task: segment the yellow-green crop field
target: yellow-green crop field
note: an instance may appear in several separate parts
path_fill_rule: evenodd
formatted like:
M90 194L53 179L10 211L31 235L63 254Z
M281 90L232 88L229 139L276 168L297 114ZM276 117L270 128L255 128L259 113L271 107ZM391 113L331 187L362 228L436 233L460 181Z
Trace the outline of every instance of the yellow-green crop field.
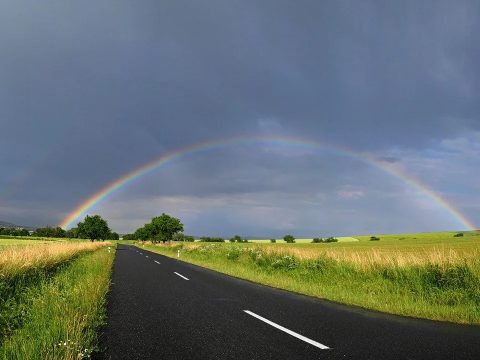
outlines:
M105 319L105 297L108 289L115 248L110 242L69 241L64 239L58 241L35 239L0 239L0 359L79 359L88 358L97 349L97 329Z
M480 231L471 231L459 236L453 232L385 235L375 235L381 240L371 241L371 236L353 236L357 241L343 241L328 243L313 243L308 239L291 244L283 242L272 243L267 240L259 240L246 243L184 243L165 245L145 245L149 249L170 256L175 256L180 249L180 259L213 269L230 275L308 295L395 314L461 323L480 324Z

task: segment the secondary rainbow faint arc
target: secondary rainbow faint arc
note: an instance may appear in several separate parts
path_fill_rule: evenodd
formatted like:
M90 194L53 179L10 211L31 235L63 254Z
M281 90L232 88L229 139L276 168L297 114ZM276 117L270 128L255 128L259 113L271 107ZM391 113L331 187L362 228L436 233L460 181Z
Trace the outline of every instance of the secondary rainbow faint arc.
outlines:
M361 160L381 169L386 172L402 180L425 194L446 210L458 221L469 230L475 229L475 225L452 204L447 201L444 197L413 176L393 165L376 159L368 154L352 151L352 150L310 140L284 136L256 136L239 136L210 141L206 141L164 153L161 156L130 171L119 178L109 183L89 197L73 210L62 222L59 226L63 228L68 228L78 219L89 210L96 205L118 190L126 186L133 181L159 168L164 165L182 157L190 154L218 147L246 143L274 143L282 145L292 145L324 149Z

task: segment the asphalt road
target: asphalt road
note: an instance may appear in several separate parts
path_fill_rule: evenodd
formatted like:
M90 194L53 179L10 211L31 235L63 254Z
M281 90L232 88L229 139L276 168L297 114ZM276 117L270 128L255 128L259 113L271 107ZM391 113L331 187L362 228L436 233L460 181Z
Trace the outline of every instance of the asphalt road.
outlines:
M480 327L463 326L403 318L336 304L267 287L241 280L131 246L119 245L113 271L112 284L108 299L108 322L101 339L102 346L106 349L101 358L110 359L383 359L480 359Z

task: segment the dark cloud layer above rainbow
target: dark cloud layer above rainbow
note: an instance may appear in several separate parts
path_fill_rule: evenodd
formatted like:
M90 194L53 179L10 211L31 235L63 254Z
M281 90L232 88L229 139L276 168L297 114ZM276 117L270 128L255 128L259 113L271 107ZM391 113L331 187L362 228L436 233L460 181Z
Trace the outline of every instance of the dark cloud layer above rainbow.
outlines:
M464 229L480 226L479 176L480 172L480 46L478 40L480 7L476 1L399 2L386 4L329 1L315 2L265 1L211 1L206 3L167 1L106 1L99 4L5 0L0 5L0 128L0 220L29 225L73 225L84 213L99 212L120 232L130 231L158 213L168 211L184 218L189 232L228 235L236 232L267 236L287 231L302 234L417 231Z

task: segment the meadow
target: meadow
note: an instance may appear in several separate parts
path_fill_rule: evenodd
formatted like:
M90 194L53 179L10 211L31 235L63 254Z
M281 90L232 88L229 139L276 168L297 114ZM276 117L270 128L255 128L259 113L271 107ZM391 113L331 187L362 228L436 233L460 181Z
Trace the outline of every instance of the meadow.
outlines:
M103 323L105 316L105 297L108 289L115 248L108 242L23 240L21 239L1 240L0 253L0 359L87 359L97 348L97 329Z
M469 324L480 324L480 232L466 232L456 238L456 232L379 235L380 241L370 241L370 236L354 236L358 241L313 244L306 241L289 245L281 242L258 241L246 243L174 243L166 245L146 244L145 248L174 258L180 249L180 260L186 261L231 275L267 285L333 301L399 315Z

